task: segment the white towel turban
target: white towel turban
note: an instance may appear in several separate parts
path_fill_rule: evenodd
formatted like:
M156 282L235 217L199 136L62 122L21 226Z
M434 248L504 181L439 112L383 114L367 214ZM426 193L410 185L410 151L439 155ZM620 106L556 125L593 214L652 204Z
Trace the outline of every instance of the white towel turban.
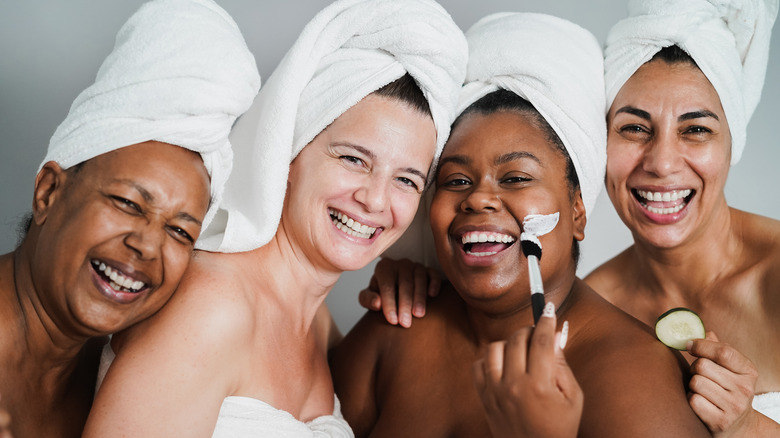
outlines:
M760 99L768 58L771 29L778 12L778 0L631 0L629 4L629 17L617 23L608 34L605 52L605 77L608 108L623 85L637 69L665 47L677 45L691 56L718 93L728 122L732 139L732 165L739 161L745 146L747 124Z
M232 149L227 136L235 119L249 107L260 86L260 79L254 59L233 19L211 0L158 0L144 4L119 31L113 51L100 67L94 84L83 91L73 103L67 117L59 126L51 139L44 163L54 161L67 168L107 152L142 142L153 140L175 145L200 153L211 178L212 205L204 220L204 229L216 211L232 164Z
M603 91L603 56L599 43L589 31L561 18L535 13L499 13L485 17L472 26L466 33L469 46L469 59L467 75L458 106L458 113L489 93L501 89L512 91L532 104L557 133L570 155L579 179L586 213L590 214L603 185L606 162L606 128L604 116L605 101Z
M590 32L568 21L552 16L533 13L499 13L487 16L476 23L466 32L469 49L469 57L466 83L462 89L457 110L458 115L470 105L486 95L500 89L511 91L533 104L558 135L569 153L576 170L587 215L592 211L603 184L606 162L606 127L604 115L605 101L603 90L603 56L599 43ZM438 267L428 216L431 197L428 193L408 231L382 255L392 258L407 258L426 265Z
M309 22L258 95L252 107L237 123L231 136L236 156L234 171L228 183L224 202L204 241L205 249L226 252L246 251L262 246L275 234L281 216L290 162L313 138L344 112L369 94L408 73L415 79L428 101L436 128L439 152L447 138L460 85L464 77L467 54L465 37L443 8L432 0L340 0L326 7Z

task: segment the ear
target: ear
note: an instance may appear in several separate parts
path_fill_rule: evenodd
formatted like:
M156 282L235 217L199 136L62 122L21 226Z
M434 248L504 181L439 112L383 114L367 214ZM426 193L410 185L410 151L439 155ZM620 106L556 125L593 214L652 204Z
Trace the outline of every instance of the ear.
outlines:
M32 210L33 214L33 221L39 226L44 223L54 202L61 196L61 192L66 178L66 173L57 162L49 161L43 165L36 177L34 189Z
M573 237L578 241L584 240L586 223L587 222L586 211L580 190L577 190L574 196L574 202L572 208L574 230L573 228Z

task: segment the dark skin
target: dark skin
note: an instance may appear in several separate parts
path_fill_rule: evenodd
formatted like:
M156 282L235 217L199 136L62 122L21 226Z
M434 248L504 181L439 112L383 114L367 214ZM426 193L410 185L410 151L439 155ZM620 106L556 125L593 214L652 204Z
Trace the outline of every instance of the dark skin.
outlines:
M61 437L80 436L92 403L100 352L107 335L127 327L155 313L170 297L188 263L209 202L209 177L198 154L178 147L156 142L146 142L104 154L87 161L78 169L64 170L54 162L46 163L37 176L33 199L33 222L21 245L14 252L0 256L0 367L0 407L5 408L11 419L10 432L19 437ZM121 277L111 280L98 269L100 263L112 267Z
M471 114L456 125L441 160L430 218L440 262L450 282L443 287L440 298L429 303L427 315L406 330L386 324L380 314L367 313L333 352L331 362L334 382L345 416L359 436L490 436L490 429L472 375L472 364L486 355L489 343L506 339L532 323L526 263L518 242L524 216L560 212L557 228L540 238L544 249L542 268L546 300L556 303L559 321L569 320L570 328L565 357L584 394L584 408L578 433L579 437L710 436L687 403L680 357L655 340L649 329L607 302L575 276L576 265L571 255L573 241L584 238L585 214L578 190L573 193L565 178L565 157L549 143L543 131L526 115L508 110L487 115ZM508 244L473 247L461 244L463 237L474 232L509 236L515 240Z

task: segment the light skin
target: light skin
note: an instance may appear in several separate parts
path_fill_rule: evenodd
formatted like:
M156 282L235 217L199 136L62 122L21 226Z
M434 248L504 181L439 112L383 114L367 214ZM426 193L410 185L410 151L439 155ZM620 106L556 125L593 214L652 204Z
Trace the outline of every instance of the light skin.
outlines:
M526 215L560 212L560 221L552 232L540 237L544 250L542 269L546 299L559 307L558 320L571 323L565 357L586 398L578 436L708 436L706 429L689 408L680 382L684 377L677 357L656 340L646 328L602 299L575 275L576 265L572 257L572 241L584 238L585 213L580 194L567 183L565 156L549 143L547 134L524 114L513 111L502 111L488 115L470 114L456 124L437 170L436 191L431 209L431 221L438 257L449 281L438 299L429 303L427 316L404 331L388 324L376 313L367 313L335 350L331 361L336 391L342 401L343 412L358 436L490 436L491 430L481 396L474 388L473 363L491 355L491 343L511 338L517 331L532 324L527 264L518 241ZM511 244L463 245L463 236L475 232L514 237ZM502 375L526 372L524 360L515 356L513 361L503 364ZM568 411L576 420L577 406ZM493 416L494 427L503 420ZM652 408L636 410L637 405Z
M4 334L0 346L2 372L0 378L1 406L5 407L12 418L11 429L16 436L79 436L91 405L100 349L107 335L127 327L152 315L169 299L188 264L209 203L209 176L199 155L179 147L155 142L147 142L119 149L88 160L78 169L64 170L54 162L46 163L37 176L33 196L33 222L21 245L13 252L0 257L0 329ZM121 275L112 282L100 268L102 263ZM115 285L121 281L125 288Z
M654 325L656 318L669 308L681 306L690 308L699 314L708 330L707 339L693 341L686 356L695 375L690 383L690 404L716 436L767 436L780 432L780 426L751 408L753 394L780 390L780 339L765 334L780 331L780 299L773 285L780 281L780 222L731 208L726 202L724 188L729 169L731 140L727 121L716 91L697 67L684 63L671 65L662 60L654 60L641 67L620 90L608 114L608 140L607 191L620 217L632 232L635 244L590 274L585 280L610 301L647 324ZM692 190L684 200L649 203L638 194L639 190L666 193ZM684 206L678 213L653 212L645 206Z
M326 352L340 336L322 302L342 271L361 268L375 258L401 235L414 217L435 148L436 130L430 117L394 99L371 94L342 115L314 139L292 162L281 223L271 242L255 250L236 254L198 253L175 296L159 314L124 335L115 360L97 396L84 436L95 437L125 433L131 436L211 436L222 401L226 396L245 396L265 402L303 421L334 413L334 398ZM339 229L331 216L335 211L376 230L369 237L350 235Z

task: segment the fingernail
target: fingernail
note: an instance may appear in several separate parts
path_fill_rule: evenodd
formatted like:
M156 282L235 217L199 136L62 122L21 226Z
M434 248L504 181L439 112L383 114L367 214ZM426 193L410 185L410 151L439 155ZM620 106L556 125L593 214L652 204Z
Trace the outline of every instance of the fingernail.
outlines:
M562 351L566 346L567 342L569 327L568 321L564 321L562 325L561 335L559 339L559 346Z
M396 312L391 312L389 315L389 322L394 325L398 323L398 318Z
M420 317L424 316L424 309L423 305L418 303L414 308L414 312L413 312L415 316Z
M688 351L692 348L693 342L692 340L687 341L685 348L687 352Z
M547 302L543 310L543 316L548 317L554 317L555 313L555 306L553 302Z
M401 315L401 325L405 327L409 327L411 324L411 316L408 314L405 313Z

